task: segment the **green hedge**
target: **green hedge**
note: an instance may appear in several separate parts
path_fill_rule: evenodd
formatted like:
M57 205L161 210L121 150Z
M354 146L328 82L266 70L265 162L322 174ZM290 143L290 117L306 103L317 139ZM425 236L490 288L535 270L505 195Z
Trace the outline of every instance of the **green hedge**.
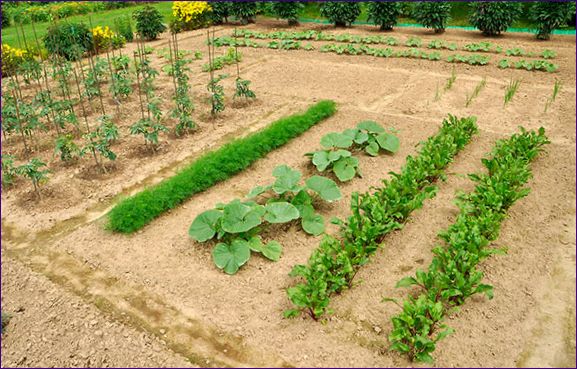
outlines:
M238 139L202 156L176 175L156 185L122 201L113 208L108 215L109 219L108 227L113 231L125 233L131 233L141 228L164 212L177 206L195 194L203 191L245 169L258 159L263 157L268 153L280 147L321 121L333 115L336 111L336 105L333 101L325 100L313 105L304 113L282 118L263 129L245 138Z

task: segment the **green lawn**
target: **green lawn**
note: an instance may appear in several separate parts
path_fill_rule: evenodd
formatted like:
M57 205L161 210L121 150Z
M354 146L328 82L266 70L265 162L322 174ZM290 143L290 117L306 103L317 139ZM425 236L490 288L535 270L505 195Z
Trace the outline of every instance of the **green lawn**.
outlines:
M78 22L83 22L88 25L91 21L93 26L106 26L113 27L115 20L126 15L131 16L134 11L146 5L140 5L119 9L109 10L91 14L71 16L65 19L65 21ZM19 46L18 36L17 35L16 26L12 26L2 29L2 42L15 47ZM172 2L160 2L151 5L159 10L167 22L171 14ZM51 22L35 23L36 32L40 38L46 34L46 30L50 26ZM31 24L23 25L24 36L29 43L34 41L34 32ZM22 38L20 27L17 28ZM21 38L20 43L23 42Z

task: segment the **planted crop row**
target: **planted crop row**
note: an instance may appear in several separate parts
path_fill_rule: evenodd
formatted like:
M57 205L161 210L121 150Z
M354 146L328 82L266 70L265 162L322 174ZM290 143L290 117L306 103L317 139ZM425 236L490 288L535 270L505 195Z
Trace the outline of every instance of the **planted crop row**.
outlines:
M324 52L330 52L342 55L365 55L389 58L401 58L422 59L434 61L442 60L442 54L438 51L433 51L427 52L414 47L408 49L395 51L391 48L376 48L365 45L345 44L324 44L317 51ZM231 46L261 48L279 49L288 50L304 50L308 51L315 50L315 47L309 43L303 45L300 41L289 40L273 41L266 43L260 43L247 39L227 37L219 37L214 40L215 46ZM540 71L554 72L558 69L557 65L545 60L537 60L527 61L523 60L511 62L505 58L498 63L499 68L511 68ZM452 54L447 56L445 61L449 63L462 63L477 66L483 66L490 64L490 57L483 55L474 54L470 55Z
M417 157L409 156L400 174L391 173L392 179L383 181L383 187L379 188L373 193L353 194L351 200L351 208L352 214L346 222L340 221L340 237L325 236L316 250L312 253L307 265L296 265L291 272L291 276L301 278L301 282L287 290L288 296L296 308L284 312L287 317L296 316L303 310L316 320L327 311L331 296L351 287L354 277L362 265L366 264L378 248L384 236L393 231L401 228L413 211L421 207L425 199L433 197L436 191L435 181L443 176L446 167L477 131L476 118L472 117L459 119L450 115L443 123L439 132L424 143Z
M245 29L240 29L233 32L233 37L239 37L261 39L296 40L325 41L329 41L360 44L383 44L391 46L403 45L397 38L390 36L372 35L368 36L364 36L349 34L330 34L312 30L299 32L284 31L268 32L261 32ZM503 52L503 48L490 42L480 42L465 44L460 50L471 52L483 52L499 54ZM528 52L520 48L505 49L506 56L541 57L547 59L555 58L557 53L549 49L545 49L539 52ZM432 40L427 44L427 48L434 49L446 49L454 51L459 48L456 43L447 42L443 40ZM413 36L406 40L404 45L409 47L422 47L423 43L421 39Z
M455 223L439 235L445 245L434 248L434 257L427 271L418 270L415 276L403 278L397 283L397 287L419 286L423 292L417 297L409 297L401 306L402 312L392 318L393 330L389 337L392 349L408 355L412 359L419 361L432 362L431 354L435 349L435 343L453 331L441 322L456 306L460 306L472 295L482 293L491 299L493 295L493 287L482 283L483 272L477 269L478 264L492 254L504 252L487 246L498 237L501 223L506 217L507 210L518 200L529 193L529 189L523 187L531 175L529 164L549 141L541 127L538 132L522 130L508 139L498 141L490 159L482 159L488 173L469 175L476 184L474 192L458 196L460 212Z
M505 69L511 68L518 69L523 69L529 71L543 71L547 72L552 73L558 70L558 65L544 60L531 60L529 61L525 60L511 61L507 59L502 59L497 63L498 68Z
M205 154L176 175L156 185L122 201L113 208L108 215L109 221L109 228L116 232L129 233L134 232L165 212L177 206L194 194L205 190L250 166L253 162L298 136L319 122L333 115L336 111L335 102L324 100L310 107L306 112L283 118L273 123L268 127L245 138L236 140L215 151Z

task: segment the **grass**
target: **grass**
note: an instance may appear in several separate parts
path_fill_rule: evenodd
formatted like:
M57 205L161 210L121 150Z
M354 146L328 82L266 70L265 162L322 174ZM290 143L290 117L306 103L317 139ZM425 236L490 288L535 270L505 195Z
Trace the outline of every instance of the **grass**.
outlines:
M324 100L310 107L306 112L289 116L272 123L267 127L247 137L235 140L214 151L207 153L174 176L165 180L158 184L122 201L113 208L108 215L108 228L114 231L124 233L131 233L140 229L154 219L170 209L174 208L191 197L240 172L268 153L280 147L321 121L333 115L336 111L336 104L329 100Z
M483 78L475 87L475 88L471 94L467 94L466 99L466 105L464 106L468 107L484 88L486 85L486 78Z
M512 79L507 86L504 98L504 106L505 106L512 100L518 89L520 85L521 81L519 80L514 80Z
M131 15L135 10L143 8L146 5L139 5L126 8L117 9L82 15L77 15L66 18L62 21L71 22L83 22L88 25L91 18L93 27L100 26L108 26L112 28L115 24L115 20L123 17L127 15ZM2 42L10 45L14 47L20 47L23 42L22 37L22 33L19 26L12 25L1 30ZM150 5L157 8L167 23L171 13L172 2L159 2ZM27 24L22 26L24 32L24 36L28 43L34 43L34 34L32 24ZM48 27L53 23L49 22L36 23L35 26L38 37L41 38L46 34ZM19 42L17 32L20 33L20 44Z

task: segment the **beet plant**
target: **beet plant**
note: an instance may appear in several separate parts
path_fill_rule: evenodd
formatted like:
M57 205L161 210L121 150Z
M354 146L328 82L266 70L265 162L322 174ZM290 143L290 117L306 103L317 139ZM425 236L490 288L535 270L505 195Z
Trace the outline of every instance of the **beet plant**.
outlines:
M354 157L352 151L364 151L371 156L378 156L381 149L390 153L398 152L399 145L399 141L398 137L394 135L392 130L388 131L374 121L365 121L358 124L356 128L346 130L341 133L330 133L322 137L320 142L324 149L318 151L305 154L310 157L318 171L323 172L330 169L342 183L353 179L356 175L361 176L358 159Z

